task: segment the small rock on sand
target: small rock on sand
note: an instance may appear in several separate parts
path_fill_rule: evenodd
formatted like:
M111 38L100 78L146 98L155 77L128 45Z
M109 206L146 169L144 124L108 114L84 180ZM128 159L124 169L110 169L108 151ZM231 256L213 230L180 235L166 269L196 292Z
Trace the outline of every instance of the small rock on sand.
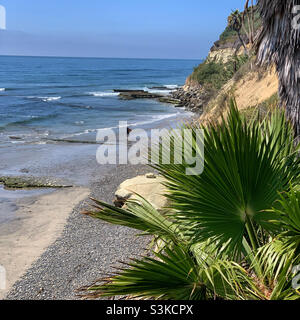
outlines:
M147 175L146 173L146 178L151 179L156 179L157 176L153 173L148 173Z

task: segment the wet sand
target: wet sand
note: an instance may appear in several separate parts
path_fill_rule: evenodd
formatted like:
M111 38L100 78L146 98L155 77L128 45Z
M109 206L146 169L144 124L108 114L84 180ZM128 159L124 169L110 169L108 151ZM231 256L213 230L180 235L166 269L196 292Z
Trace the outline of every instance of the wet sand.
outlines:
M89 195L89 189L85 188L72 188L61 190L37 197L24 198L18 202L18 209L14 212L12 221L0 225L0 265L4 266L6 270L6 290L0 292L0 299L5 297L6 293L10 290L12 286L40 256L48 246L52 244L61 234L64 228L66 222L75 205L84 199Z

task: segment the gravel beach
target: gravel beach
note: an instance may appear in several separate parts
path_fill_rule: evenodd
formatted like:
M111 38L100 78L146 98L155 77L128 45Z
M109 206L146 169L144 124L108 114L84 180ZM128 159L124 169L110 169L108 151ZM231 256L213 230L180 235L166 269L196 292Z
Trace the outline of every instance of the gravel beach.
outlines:
M80 211L87 207L90 199L84 199L73 211L69 217L62 234L40 257L24 275L21 279L16 282L6 297L7 300L67 300L80 299L75 290L89 284L113 271L113 267L118 266L119 261L125 261L134 256L144 253L149 240L145 238L136 237L136 231L123 227L113 226L80 214ZM111 203L117 188L124 180L152 171L146 166L131 166L113 166L95 176L93 178L90 186L91 196Z

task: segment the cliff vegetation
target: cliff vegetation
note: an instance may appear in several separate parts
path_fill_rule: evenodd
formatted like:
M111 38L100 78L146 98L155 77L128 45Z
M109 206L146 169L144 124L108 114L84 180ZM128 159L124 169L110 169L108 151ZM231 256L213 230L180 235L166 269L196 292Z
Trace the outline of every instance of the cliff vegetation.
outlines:
M273 107L278 101L278 79L274 68L267 69L256 66L256 58L255 53L251 48L261 27L261 22L256 7L253 7L251 15L245 17L245 13L236 11L231 14L228 18L228 25L224 31L220 36L219 40L215 42L204 62L197 66L187 80L182 95L187 94L192 96L192 108L202 111L201 121L219 121L225 110L226 102L230 97L234 96L237 102L238 108L250 116L259 109L261 113ZM193 99L196 94L198 99Z

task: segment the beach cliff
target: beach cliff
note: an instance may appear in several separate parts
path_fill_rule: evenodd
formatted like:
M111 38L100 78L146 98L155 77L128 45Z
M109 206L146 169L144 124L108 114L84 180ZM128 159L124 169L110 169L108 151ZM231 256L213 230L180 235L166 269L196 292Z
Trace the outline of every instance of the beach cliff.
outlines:
M201 122L212 121L218 121L226 108L226 103L230 97L235 97L238 108L248 115L250 115L258 108L261 112L265 112L278 101L278 77L276 73L275 67L267 68L258 67L256 63L255 51L252 47L246 35L242 33L242 39L247 49L247 54L241 41L236 33L227 27L212 47L203 63L196 67L191 75L187 78L184 86L173 93L173 98L181 100L182 104L188 109L201 114L200 119ZM255 21L255 35L258 34L261 26L260 19L257 17Z

